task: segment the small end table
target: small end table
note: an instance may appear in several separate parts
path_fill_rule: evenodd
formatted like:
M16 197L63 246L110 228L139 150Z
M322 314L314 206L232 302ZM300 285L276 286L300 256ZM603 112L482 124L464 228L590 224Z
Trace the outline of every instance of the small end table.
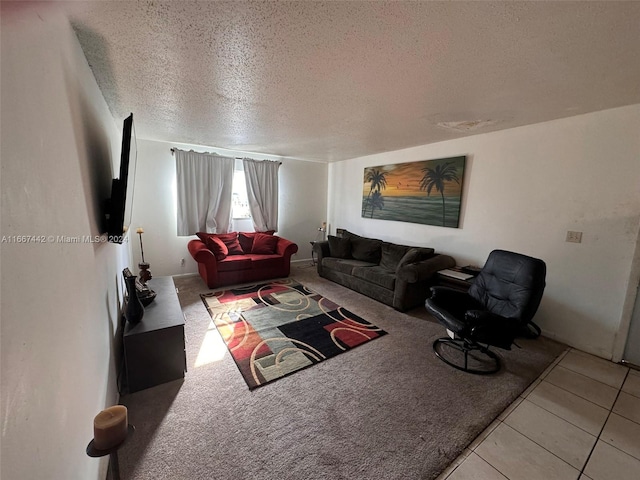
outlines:
M455 272L463 273L461 267L452 267L452 268L444 270L437 272L437 285L444 286L467 292L474 280L476 275L473 275L466 279L460 278L455 277L447 274L447 270L451 270Z

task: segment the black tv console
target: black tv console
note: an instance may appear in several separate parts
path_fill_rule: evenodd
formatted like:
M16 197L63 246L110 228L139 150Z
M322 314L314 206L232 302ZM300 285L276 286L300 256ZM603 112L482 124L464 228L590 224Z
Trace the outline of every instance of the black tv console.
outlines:
M151 280L146 284L158 294L154 301L146 307L142 320L137 325L132 325L127 322L124 329L123 340L127 389L123 389L131 393L184 377L186 369L186 360L184 326L184 318L172 277L158 277Z

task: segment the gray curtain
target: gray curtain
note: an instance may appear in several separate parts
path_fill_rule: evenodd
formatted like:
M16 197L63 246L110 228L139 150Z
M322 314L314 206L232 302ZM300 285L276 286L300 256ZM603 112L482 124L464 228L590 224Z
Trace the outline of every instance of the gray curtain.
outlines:
M249 159L243 159L243 163L248 199L254 227L256 231L278 230L278 171L280 166L280 162L274 161L257 161Z
M232 184L235 159L207 153L199 153L175 149L177 181L177 235L182 236L193 235L197 232L220 233L230 232L232 207Z

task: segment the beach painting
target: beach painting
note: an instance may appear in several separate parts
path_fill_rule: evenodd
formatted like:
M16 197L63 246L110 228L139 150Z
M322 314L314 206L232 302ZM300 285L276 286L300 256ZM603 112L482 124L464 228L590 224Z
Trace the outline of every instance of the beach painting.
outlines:
M460 212L465 162L466 156L454 157L370 167L365 167L362 192L362 217L371 219L388 220L458 228Z

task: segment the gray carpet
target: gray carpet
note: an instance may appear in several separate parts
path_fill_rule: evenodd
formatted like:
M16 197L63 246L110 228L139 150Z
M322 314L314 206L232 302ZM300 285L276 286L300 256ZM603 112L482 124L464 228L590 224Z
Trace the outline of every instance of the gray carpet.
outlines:
M496 350L503 360L503 371L489 377L466 374L447 366L435 357L430 344L446 332L422 307L404 314L322 278L307 263L293 267L291 277L388 332L386 336L250 392L228 352L220 360L195 367L198 354L209 328L217 335L198 294L209 291L198 275L174 277L186 320L188 374L183 381L175 381L120 398L129 409L129 422L136 426L136 433L119 452L122 479L236 479L433 479L561 353L566 346L545 338L518 341L522 349Z

